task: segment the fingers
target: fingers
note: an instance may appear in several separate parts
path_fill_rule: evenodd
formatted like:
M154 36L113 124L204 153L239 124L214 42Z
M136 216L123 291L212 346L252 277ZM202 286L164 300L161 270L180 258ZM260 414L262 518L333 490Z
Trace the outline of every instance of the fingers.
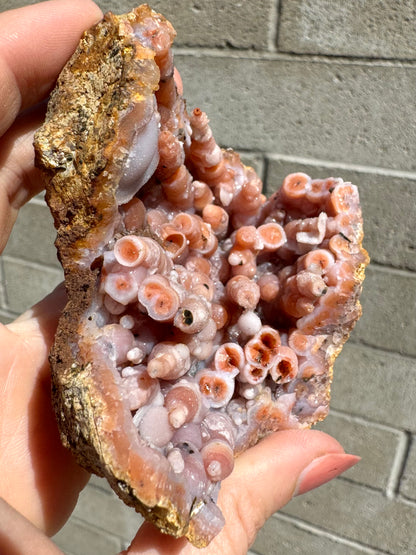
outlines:
M88 481L89 474L77 464L74 458L61 442L51 400L51 381L48 355L54 335L59 314L65 303L65 293L62 286L58 286L54 292L10 324L0 327L0 351L3 355L0 370L1 389L0 394L1 418L0 448L2 469L13 469L6 473L7 479L0 480L0 496L38 527L51 535L63 526L76 504L79 493Z
M13 125L0 140L0 225L2 232L0 239L0 253L2 252L6 244L12 228L17 217L18 211L27 201L42 190L43 186L40 170L34 166L34 160L33 137L36 130L41 124L44 118L45 110L45 105L38 105L35 109L19 117Z
M236 468L229 478L224 482L219 501L224 510L226 522L235 524L225 530L232 540L236 530L241 528L247 536L247 549L254 540L258 530L271 515L289 502L298 489L300 481L306 474L301 475L313 461L317 461L329 454L336 455L343 455L344 451L341 445L333 438L321 432L312 430L287 430L270 435L254 447L244 452L237 461ZM323 472L320 484L336 476Z
M102 16L100 9L91 0L53 0L30 6L0 13L0 96L2 100L0 119L0 134L4 133L21 110L35 104L47 95L60 71L73 52L84 30L99 20Z
M14 555L25 555L28 551L45 555L63 555L62 551L55 546L43 533L16 511L2 499L0 497L0 553Z
M2 101L0 108L0 133L3 137L0 142L0 227L2 231L0 239L0 254L4 248L20 207L42 189L42 183L39 170L34 167L33 134L40 125L44 117L45 106L38 106L35 110L27 111L12 125L16 117L23 110L36 104L47 96L63 66L74 51L83 31L101 18L102 14L98 7L90 0L52 0L40 4L0 13L0 97Z
M142 526L126 554L131 555L169 554L182 555L215 555L219 553L226 555L244 555L255 538L256 533L270 516L288 502L294 494L311 489L334 477L357 462L357 457L345 455L342 447L336 440L321 432L308 430L289 430L276 433L266 438L254 447L246 451L237 459L234 471L222 484L218 502L225 516L226 526L207 548L200 550L195 548L184 539L176 540L160 533L151 525L146 523Z

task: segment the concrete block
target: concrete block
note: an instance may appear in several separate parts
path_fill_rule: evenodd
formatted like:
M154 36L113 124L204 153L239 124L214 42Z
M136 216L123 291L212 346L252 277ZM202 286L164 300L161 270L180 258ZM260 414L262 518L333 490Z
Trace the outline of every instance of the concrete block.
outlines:
M7 306L6 295L5 286L5 282L3 266L3 261L1 255L0 257L0 308L3 308Z
M413 501L416 501L416 436L413 436L410 448L401 480L400 485L400 493Z
M383 427L361 420L338 414L330 413L325 421L315 427L325 432L337 439L343 446L346 452L361 456L362 460L343 475L350 480L376 488L385 490L388 485L389 478L396 452L404 436L402 432Z
M274 0L264 0L260 11L256 2L245 1L241 2L225 2L218 0L177 0L173 2L166 0L153 0L150 4L153 9L163 14L173 25L177 33L175 45L184 46L226 47L248 49L268 49L271 34L275 33L275 13L276 9ZM98 0L97 2L104 12L110 10L116 13L122 13L128 11L140 3L130 0L119 1L111 0Z
M18 8L27 5L36 3L36 0L0 0L0 10L1 12L12 9Z
M16 318L14 317L16 316L12 315L6 311L0 310L0 322L3 324L7 324L11 322Z
M177 33L174 46L188 46L217 47L221 48L266 50L273 44L276 31L277 9L277 0L263 0L261 10L257 4L246 0L242 2L223 2L219 0L206 0L202 1L188 0L177 0L173 2L166 0L153 0L150 4L152 8L161 13L171 21ZM127 12L141 3L137 0L97 0L96 2L104 12L111 11L118 14ZM16 8L35 3L38 0L0 0L0 11Z
M99 477L96 475L92 474L88 483L88 487L89 486L103 490L109 493L112 493L113 491L107 480L105 478Z
M122 545L119 538L115 537L103 530L92 527L72 516L67 523L52 539L57 546L65 552L74 555L113 555L122 549Z
M264 157L262 153L255 152L239 151L240 156L242 161L245 165L253 167L254 169L261 179L264 177L265 163ZM224 146L227 147L227 145Z
M268 520L260 531L252 548L260 555L306 555L359 555L365 553L375 553L359 546L355 546L350 543L344 544L337 542L336 538L332 538L314 533L311 527L306 528L295 521L290 521L285 517L278 514Z
M30 307L52 291L63 279L63 273L56 268L44 267L4 256L3 261L8 310L14 313L21 313Z
M237 53L176 56L177 65L182 74L189 108L198 106L209 114L217 141L224 145L250 150L254 149L288 155L329 160L345 163L376 166L410 171L416 169L416 128L411 124L416 118L416 107L412 93L416 86L416 71L413 67L362 62L344 63L320 59L291 58L261 59L255 56L240 59ZM204 74L204 86L201 88L201 74Z
M54 242L56 234L51 214L45 203L37 201L33 201L25 205L20 211L5 250L4 254L9 256L52 266L60 267L57 257Z
M276 156L267 159L267 181L266 186L268 194L279 188L285 176L291 173L299 171L304 172L315 178L334 176L341 177L346 181L350 181L358 186L363 210L365 238L364 244L370 255L372 261L404 269L416 270L416 236L413 223L416 219L416 176L404 176L399 173L388 173L372 168L357 168L310 160L299 160Z
M313 491L292 500L287 506L283 508L282 512L345 538L385 552L403 555L413 555L416 551L416 528L414 524L416 517L416 506L397 499L387 499L381 492L375 491L342 479L337 479Z
M378 351L371 348L349 343L335 362L334 379L332 387L332 408L396 428L416 432L416 422L412 408L416 397L416 360L408 357L403 357L396 354Z
M415 316L416 302L416 274L397 270L393 270L377 266L370 265L366 272L366 278L362 298L363 314L354 331L354 337L368 344L387 350L409 355L416 355L416 320Z
M282 51L288 52L370 57L414 59L416 55L416 39L414 31L414 2L407 0L372 1L352 0L347 2L340 0L282 0L281 5L278 48Z
M81 493L76 507L73 516L87 524L113 535L129 541L133 538L144 519L130 507L126 505L117 497L115 493L96 488L88 484L87 486Z

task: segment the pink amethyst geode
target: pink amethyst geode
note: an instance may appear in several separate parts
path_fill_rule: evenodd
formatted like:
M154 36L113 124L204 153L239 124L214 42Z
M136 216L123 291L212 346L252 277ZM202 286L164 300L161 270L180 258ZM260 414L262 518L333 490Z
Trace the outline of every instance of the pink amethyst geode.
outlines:
M141 6L125 16L105 15L104 20L85 33L77 50L63 70L50 100L46 121L35 137L36 161L45 174L48 201L58 231L56 245L65 273L68 303L62 315L51 355L54 404L63 441L86 469L106 477L120 497L166 533L186 537L197 546L206 546L222 527L225 521L216 503L220 482L233 471L234 457L273 430L308 427L327 415L333 362L360 314L359 296L368 258L362 246L362 222L357 188L339 178L313 179L302 173L290 174L270 200L262 194L262 183L253 169L242 164L236 152L221 149L214 140L206 114L198 108L188 113L175 78L171 46L175 33L169 22L146 6Z

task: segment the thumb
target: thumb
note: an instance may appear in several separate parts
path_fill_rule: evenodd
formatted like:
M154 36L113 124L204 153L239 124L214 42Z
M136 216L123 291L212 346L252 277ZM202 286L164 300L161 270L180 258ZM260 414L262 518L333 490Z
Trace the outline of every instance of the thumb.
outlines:
M183 539L176 540L160 533L151 524L145 523L140 529L127 553L131 555L157 554L194 555L216 555L220 552L224 555L244 555L253 542L258 531L272 514L283 506L296 494L305 492L335 477L358 462L359 457L345 454L341 445L334 439L322 432L310 430L286 430L271 435L239 456L232 474L222 484L218 502L224 514L226 525L206 549L196 549Z
M225 487L220 494L220 503L224 510L227 521L234 524L231 538L235 537L236 526L240 526L245 532L249 546L254 540L257 532L271 515L289 502L293 496L313 489L335 477L357 462L360 458L345 453L341 445L333 438L322 432L306 429L308 430L285 430L269 436L241 456L235 472L224 483Z

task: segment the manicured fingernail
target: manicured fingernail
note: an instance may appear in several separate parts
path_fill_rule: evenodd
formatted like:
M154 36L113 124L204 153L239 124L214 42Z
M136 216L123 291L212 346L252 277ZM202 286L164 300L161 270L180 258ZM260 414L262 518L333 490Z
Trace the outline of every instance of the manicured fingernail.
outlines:
M338 476L353 466L360 461L360 457L348 454L338 454L335 453L322 456L312 461L301 473L298 479L294 492L294 496L303 494L329 481Z

